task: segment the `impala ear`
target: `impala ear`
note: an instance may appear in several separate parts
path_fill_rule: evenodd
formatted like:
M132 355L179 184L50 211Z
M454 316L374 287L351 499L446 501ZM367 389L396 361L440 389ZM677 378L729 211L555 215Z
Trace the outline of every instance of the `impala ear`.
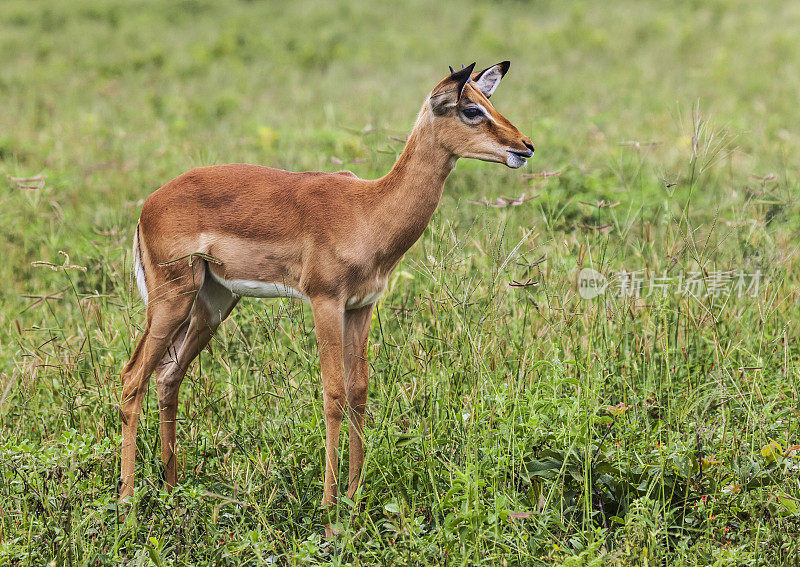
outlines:
M443 80L437 87L431 95L430 100L431 107L436 115L440 115L446 113L447 109L455 105L461 97L466 83L470 81L470 75L476 63L474 63L458 71L454 71L452 67L450 67L451 72L450 76Z
M452 67L450 67L451 74L450 76L450 80L456 83L456 88L458 95L456 100L460 99L461 95L466 84L470 80L470 76L476 63L474 61L471 65L454 72Z
M471 77L474 82L476 87L489 99L510 67L510 61L504 61L481 71L475 74Z

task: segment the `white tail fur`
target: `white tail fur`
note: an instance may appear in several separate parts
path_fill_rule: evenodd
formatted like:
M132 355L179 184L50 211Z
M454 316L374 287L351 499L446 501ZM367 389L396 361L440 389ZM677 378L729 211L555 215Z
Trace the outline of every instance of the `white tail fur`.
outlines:
M139 240L139 226L137 222L137 227L134 236L133 244L134 266L134 272L138 289L141 297L146 305L148 302L148 293L141 256L141 248Z

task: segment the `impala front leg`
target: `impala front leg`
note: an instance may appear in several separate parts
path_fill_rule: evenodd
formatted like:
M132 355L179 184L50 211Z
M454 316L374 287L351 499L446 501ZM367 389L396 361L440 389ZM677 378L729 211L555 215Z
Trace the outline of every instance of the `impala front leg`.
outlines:
M324 411L326 430L326 456L324 484L323 506L328 507L336 503L338 462L337 457L340 429L346 397L342 363L343 359L342 338L344 307L342 302L328 299L312 299L312 308L315 324L320 360L323 390ZM330 527L326 525L326 535L331 535Z
M367 358L368 338L374 303L363 307L345 312L344 317L344 361L349 418L349 466L348 497L352 499L360 483L360 475L363 464L363 423L368 391L368 365Z

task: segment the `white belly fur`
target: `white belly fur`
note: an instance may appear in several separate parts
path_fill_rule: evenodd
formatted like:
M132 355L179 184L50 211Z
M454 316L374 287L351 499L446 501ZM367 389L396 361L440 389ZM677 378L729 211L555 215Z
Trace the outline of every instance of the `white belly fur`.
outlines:
M240 296L264 298L295 298L307 300L308 298L290 286L274 283L267 283L258 281L238 280L226 280L219 277L211 271L211 274L215 281L233 293Z
M225 280L216 275L212 270L211 274L215 281L233 293L239 296L263 298L295 298L308 301L308 298L292 287L276 283L269 283L257 281L241 280ZM380 290L362 297L355 296L348 299L345 306L347 310L357 309L376 302L382 294L384 290Z

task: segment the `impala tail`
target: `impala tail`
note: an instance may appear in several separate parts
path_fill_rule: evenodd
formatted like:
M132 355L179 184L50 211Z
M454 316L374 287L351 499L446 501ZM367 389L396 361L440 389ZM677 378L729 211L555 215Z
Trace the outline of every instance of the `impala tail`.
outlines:
M142 261L142 255L140 238L139 234L140 230L138 222L134 236L133 245L134 266L133 266L137 287L141 297L146 305L148 302L148 292L146 284L144 269Z

